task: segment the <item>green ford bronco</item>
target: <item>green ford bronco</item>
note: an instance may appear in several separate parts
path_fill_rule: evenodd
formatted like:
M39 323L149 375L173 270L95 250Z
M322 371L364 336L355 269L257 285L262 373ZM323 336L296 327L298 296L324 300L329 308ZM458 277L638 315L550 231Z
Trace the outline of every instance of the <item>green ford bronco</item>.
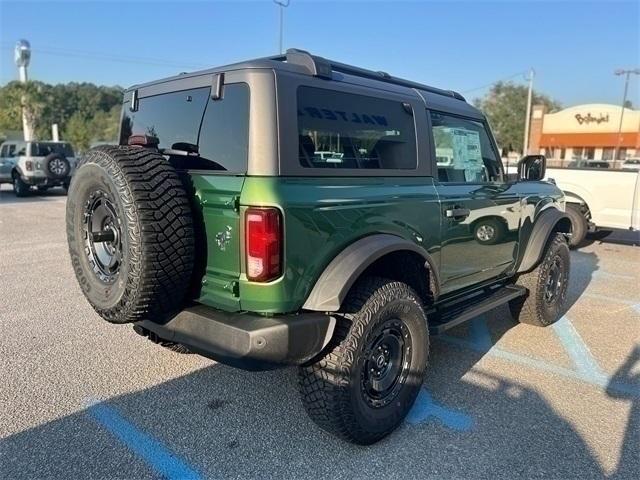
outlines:
M66 221L70 256L80 287L97 313L110 323L132 323L136 332L173 349L197 353L250 371L297 365L302 400L311 418L322 428L352 442L369 445L390 433L402 422L422 386L431 337L505 303L517 321L539 326L552 325L563 313L569 276L568 222L561 190L545 181L545 157L531 155L521 160L517 179L507 178L485 116L456 93L321 58L300 50L289 50L286 55L254 60L135 86L125 92L119 146L99 146L83 156L69 190Z

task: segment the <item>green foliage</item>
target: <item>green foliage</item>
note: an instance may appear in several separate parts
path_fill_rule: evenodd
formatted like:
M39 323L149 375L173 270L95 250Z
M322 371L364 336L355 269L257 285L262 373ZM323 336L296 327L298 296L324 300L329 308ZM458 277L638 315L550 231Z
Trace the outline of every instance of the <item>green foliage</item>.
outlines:
M502 148L509 148L513 151L522 152L525 124L527 95L528 91L527 86L519 85L509 82L497 82L483 98L474 100L474 105L483 111L487 116L498 144ZM562 105L547 96L534 91L532 99L532 105L543 104L547 106L548 111L558 110Z
M24 85L16 81L0 87L0 131L22 130L22 98L32 121L38 139L46 140L51 138L51 125L56 122L60 127L61 138L72 142L77 150L86 150L93 141L116 141L123 90L119 87L96 86L90 83L74 83L53 85L31 81Z

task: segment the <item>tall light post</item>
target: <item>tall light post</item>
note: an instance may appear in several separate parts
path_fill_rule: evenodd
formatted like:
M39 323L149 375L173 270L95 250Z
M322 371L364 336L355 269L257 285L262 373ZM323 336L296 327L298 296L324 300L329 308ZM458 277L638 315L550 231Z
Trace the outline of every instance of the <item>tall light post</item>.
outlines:
M28 80L27 69L29 65L31 57L31 48L29 42L23 39L17 42L14 51L14 59L19 72L19 79L21 83L26 84ZM28 117L25 105L27 99L23 96L21 99L22 107L23 136L25 141L29 141L33 139L33 129Z
M284 8L288 7L290 3L290 0L273 0L273 2L279 6L279 50L280 54L283 54L283 28Z
M616 76L620 76L625 75L625 84L623 98L621 107L621 111L619 123L616 147L614 153L614 168L619 159L620 151L621 137L623 122L624 113L628 90L629 78L631 74L640 75L640 68L626 70L622 69L615 70L614 73Z
M529 133L531 117L532 99L533 86L533 82L535 71L531 68L529 72L528 82L529 80L527 102L526 109L525 128L523 146L523 154L525 157L528 153L529 139Z

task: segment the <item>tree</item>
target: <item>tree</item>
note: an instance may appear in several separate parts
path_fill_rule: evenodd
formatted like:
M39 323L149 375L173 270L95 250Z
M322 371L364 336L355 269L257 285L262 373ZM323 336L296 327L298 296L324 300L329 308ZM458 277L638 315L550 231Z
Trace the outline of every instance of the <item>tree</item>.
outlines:
M44 85L40 82L31 82L23 83L15 81L8 84L0 90L0 130L21 130L23 110L27 121L32 128L37 129L41 116L46 104L46 97L44 93Z
M73 83L53 85L31 81L25 84L18 82L12 82L0 88L0 132L10 130L22 131L22 98L35 128L36 137L45 140L51 138L51 124L58 123L63 139L71 141L78 150L86 149L92 141L115 141L119 128L120 112L123 90L119 87L98 86L88 83Z
M509 82L497 82L483 98L474 100L474 105L483 111L487 116L497 141L500 148L508 148L514 151L522 152L525 126L526 106L528 91L527 87ZM542 104L546 106L549 112L561 108L561 104L547 96L533 91L532 105Z

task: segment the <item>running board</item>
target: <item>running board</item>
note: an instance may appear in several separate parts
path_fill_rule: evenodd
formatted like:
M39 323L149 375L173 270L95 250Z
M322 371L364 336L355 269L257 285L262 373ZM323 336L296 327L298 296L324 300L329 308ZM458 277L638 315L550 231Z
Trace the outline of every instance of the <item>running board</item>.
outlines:
M467 297L463 299L446 303L431 310L427 314L429 321L429 331L431 335L436 335L461 324L478 316L502 305L516 298L526 295L529 291L523 287L510 285L479 294L471 298Z

